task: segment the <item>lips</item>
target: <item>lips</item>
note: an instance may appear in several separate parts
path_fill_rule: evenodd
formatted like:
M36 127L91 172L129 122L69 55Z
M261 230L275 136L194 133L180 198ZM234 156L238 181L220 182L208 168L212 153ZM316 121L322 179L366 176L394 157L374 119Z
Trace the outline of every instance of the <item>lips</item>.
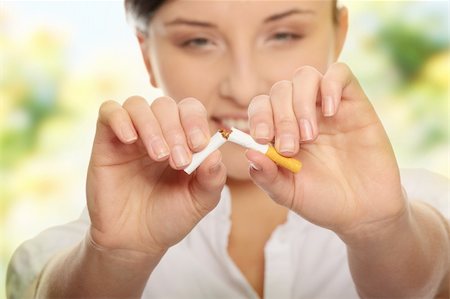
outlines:
M238 129L247 133L249 133L248 120L247 118L240 118L220 117L213 117L212 119L218 126L220 128L230 129L230 128L234 127Z

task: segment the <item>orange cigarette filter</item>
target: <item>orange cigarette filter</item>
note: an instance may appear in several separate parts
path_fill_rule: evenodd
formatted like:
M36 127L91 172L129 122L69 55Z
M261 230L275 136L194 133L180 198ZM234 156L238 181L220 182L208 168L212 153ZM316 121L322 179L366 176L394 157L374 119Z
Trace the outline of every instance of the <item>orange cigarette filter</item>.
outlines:
M294 173L298 173L301 169L302 167L302 163L298 160L294 158L291 158L285 157L278 153L275 148L271 145L269 145L268 148L267 152L264 154L268 157L278 165L289 170Z

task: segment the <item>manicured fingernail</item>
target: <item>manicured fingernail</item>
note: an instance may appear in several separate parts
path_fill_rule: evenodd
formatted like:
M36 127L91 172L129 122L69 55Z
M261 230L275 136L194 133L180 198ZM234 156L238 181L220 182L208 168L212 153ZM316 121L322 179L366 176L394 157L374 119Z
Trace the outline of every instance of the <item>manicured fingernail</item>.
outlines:
M250 166L253 170L257 171L261 171L262 169L262 167L258 164L254 162L250 162Z
M189 157L187 152L184 146L180 145L176 145L172 148L171 153L172 157L176 167L178 168L182 168L188 165L190 161L189 162Z
M135 130L128 124L124 124L121 126L121 130L122 136L126 142L131 142L137 139L137 134Z
M279 138L279 149L281 153L294 153L295 147L295 141L293 136L288 134L284 134L286 135L281 135Z
M323 101L322 106L323 104L323 115L327 117L332 116L334 115L335 111L335 107L333 99L331 96L326 96Z
M300 126L301 140L304 141L308 141L313 139L313 133L311 124L309 120L305 119L300 119Z
M191 130L189 134L189 138L192 148L192 149L196 149L200 147L206 143L206 138L203 132L198 128L195 128Z
M155 138L150 142L151 148L154 154L158 160L166 157L169 155L169 151L166 145L162 139L158 137Z
M270 130L269 126L265 123L260 123L256 125L254 134L255 138L260 139L269 139Z

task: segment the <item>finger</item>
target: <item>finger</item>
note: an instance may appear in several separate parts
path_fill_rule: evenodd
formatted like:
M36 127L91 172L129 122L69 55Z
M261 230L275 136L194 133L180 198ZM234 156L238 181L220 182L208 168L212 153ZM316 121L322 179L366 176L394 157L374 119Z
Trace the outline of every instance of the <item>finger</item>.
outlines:
M299 133L297 121L293 110L292 101L292 81L280 81L274 84L270 93L270 98L273 114L275 129L275 146L279 152L286 156L293 156L298 152L299 144Z
M322 75L315 68L308 66L304 66L296 71L293 80L293 104L294 110L300 131L300 140L303 142L311 141L317 137L318 133L316 110L318 96Z
M169 147L170 151L170 155L169 162L172 168L177 169L183 169L191 162L191 153L187 144L184 131L181 124L178 107L175 101L168 97L161 97L152 102L151 109L159 124L165 140Z
M96 142L110 142L112 139L117 137L122 143L129 144L133 143L137 140L138 136L136 131L130 118L127 112L121 105L114 101L105 101L101 106L99 110L98 125L97 124Z
M156 118L151 110L149 105L145 99L141 97L135 96L136 97L131 97L124 102L123 106L129 114L137 131L146 148L148 153L153 160L160 161L167 159L169 155L169 148L165 141L158 122Z
M280 204L290 208L292 205L293 194L290 194L293 185L292 181L293 177L292 173L285 169L280 168L267 157L259 152L251 150L247 150L246 156L250 163L250 175L255 184L265 191L273 200Z
M322 112L324 116L329 117L333 116L337 111L342 99L348 100L367 99L367 98L357 80L347 65L342 63L335 63L328 69L323 78L321 84Z
M201 215L203 216L214 208L219 201L221 193L226 181L226 169L221 159L221 155L220 151L215 151L202 163L196 171L192 180L190 183L190 189L193 197L194 203Z
M203 149L207 145L209 138L210 134L209 129L207 118L207 113L205 108L201 102L193 98L186 98L179 103L178 106L181 123L188 141L189 146L192 151L197 152Z
M249 105L248 109L248 113L250 132L253 138L260 143L264 144L269 142L273 140L274 134L273 113L270 101L270 97L267 95L260 95L253 98Z

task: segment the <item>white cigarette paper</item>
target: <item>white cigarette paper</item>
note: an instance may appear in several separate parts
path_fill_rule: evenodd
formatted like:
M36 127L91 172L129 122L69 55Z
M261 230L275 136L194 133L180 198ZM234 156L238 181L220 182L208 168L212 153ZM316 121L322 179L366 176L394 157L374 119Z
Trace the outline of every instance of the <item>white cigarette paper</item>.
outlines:
M191 163L183 170L188 174L190 174L195 171L204 160L212 153L223 145L227 140L221 133L222 132L216 132L210 139L210 140L207 146L201 151L193 154Z
M215 133L211 138L209 143L205 149L193 155L191 164L184 169L187 174L191 174L210 154L222 146L225 142L230 141L243 147L257 151L265 155L278 165L287 169L294 173L296 173L300 171L302 167L302 162L294 158L285 157L278 153L272 145L268 144L259 144L248 134L241 131L233 127L230 131L226 130L221 130Z
M269 148L269 144L260 144L255 141L250 135L239 130L233 127L232 129L231 127L231 132L228 137L228 141L235 143L242 146L242 147L254 150L263 153L261 154L266 154Z

